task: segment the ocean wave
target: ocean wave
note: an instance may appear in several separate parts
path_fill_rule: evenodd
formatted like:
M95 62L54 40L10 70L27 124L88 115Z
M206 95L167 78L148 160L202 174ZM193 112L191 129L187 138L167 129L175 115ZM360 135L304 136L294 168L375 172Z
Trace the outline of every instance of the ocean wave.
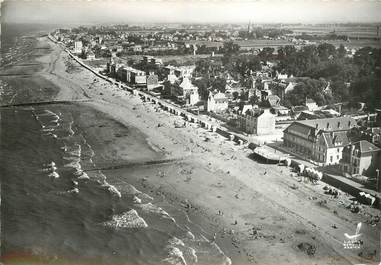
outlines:
M63 157L64 160L70 160L72 161L64 165L64 167L71 168L73 168L77 170L77 171L81 170L80 159L75 157Z
M74 122L72 120L69 124L68 128L69 134L68 136L70 137L74 135L75 133L72 128L72 126Z
M175 223L176 222L174 218L172 217L165 211L160 207L153 204L149 202L150 203L136 205L136 207L140 208L142 211L146 213L157 214L164 218L168 219Z
M133 199L133 203L137 204L141 204L142 200L136 196L134 196Z
M87 139L84 139L84 145L88 147L87 148L88 154L86 154L89 158L89 162L93 164L92 158L94 157L95 153L92 148L90 144L87 144L89 143L85 140Z
M65 144L65 150L64 148L65 153L69 155L69 156L73 156L79 158L81 157L82 152L82 148L80 144L75 144L72 146L66 146Z
M195 236L194 235L191 231L187 231L186 236L187 238L191 240L195 240Z
M56 179L60 177L60 175L56 172L54 171L49 174L47 175L51 178L52 178Z
M74 188L72 189L67 191L67 193L73 193L78 194L79 193L79 189L78 188Z
M198 260L198 258L196 254L196 250L193 248L185 245L184 241L176 237L173 237L168 240L168 244L167 248L168 252L168 256L164 261L171 264L187 264L186 260L192 264L196 264Z
M104 223L105 226L110 227L115 229L132 228L147 228L148 226L144 219L138 215L137 211L133 209L131 210L123 213L119 215L114 215L111 220Z
M163 262L168 264L175 265L187 265L182 251L177 247L171 246L172 247L168 247L168 257L164 259L163 258Z
M78 171L77 171L74 173L77 177L78 180L86 180L90 179L90 178L87 173L86 173L81 170L80 170Z
M122 197L121 194L118 189L114 186L105 181L104 181L101 187L105 189L111 194L116 197L120 198Z
M141 200L149 201L153 201L153 197L147 194L142 192L132 185L131 184L127 184L123 186L123 192L131 195L135 196Z
M169 239L168 243L170 244L168 245L175 246L185 246L184 242L180 239L176 237L171 237L173 238Z
M53 172L57 170L57 167L53 166L54 167L50 167L41 169L42 172Z
M55 129L56 128L46 128L45 126L40 130L45 133L53 132Z

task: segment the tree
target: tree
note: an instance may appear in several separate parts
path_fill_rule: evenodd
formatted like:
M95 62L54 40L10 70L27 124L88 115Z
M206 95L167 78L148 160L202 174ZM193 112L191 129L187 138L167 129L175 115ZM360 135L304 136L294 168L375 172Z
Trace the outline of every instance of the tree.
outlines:
M222 78L221 78L217 77L219 78L214 79L212 83L212 88L215 90L217 90L223 93L225 92L226 88L226 80Z
M336 56L336 49L334 45L326 43L325 43L318 45L317 49L319 58L324 61L328 60L330 57L331 56Z
M262 60L267 61L271 59L272 59L274 51L275 51L275 49L271 47L264 47L260 52L258 55L261 59Z
M346 101L350 99L350 91L348 87L344 82L340 80L336 80L331 83L331 88L333 95L337 102Z
M373 110L376 108L381 108L381 78L373 76L367 76L360 78L352 84L351 83L350 89L351 97L352 101L356 101L365 102L369 110Z
M223 47L224 55L226 56L230 56L234 54L238 54L239 50L240 50L240 46L237 44L231 41L227 42L224 42Z
M327 103L327 100L323 91L327 84L323 79L318 80L316 79L308 79L301 81L297 84L293 90L286 93L285 98L289 105L294 105L292 106L301 105L305 103L306 98L310 98L314 100L319 105L323 105Z
M336 53L338 58L344 58L346 54L346 50L343 44L340 44L339 48L337 49L337 53Z
M198 86L198 91L200 95L203 100L207 99L209 94L210 80L206 78L201 78L193 81L193 83L197 88Z

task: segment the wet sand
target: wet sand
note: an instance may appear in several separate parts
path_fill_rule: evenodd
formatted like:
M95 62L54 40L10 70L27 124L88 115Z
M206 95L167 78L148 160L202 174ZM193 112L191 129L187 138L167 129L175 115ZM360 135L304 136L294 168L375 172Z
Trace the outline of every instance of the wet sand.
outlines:
M160 110L155 106L110 85L79 66L54 44L45 39L40 39L41 45L51 45L53 51L37 60L46 65L40 75L60 89L54 98L57 100L69 100L88 99L92 101L83 104L89 106L88 110L77 114L78 126L93 147L95 153L94 162L105 168L109 183L122 190L128 182L155 198L163 208L181 220L189 219L190 225L202 232L211 240L216 234L216 243L235 264L353 264L357 263L376 264L379 253L379 236L380 224L374 227L364 223L362 232L364 244L361 249L343 249L344 233L354 233L357 223L371 219L370 214L379 214L378 210L367 207L359 214L353 214L338 202L349 203L350 196L342 195L338 200L323 194L323 184L315 185L299 182L290 175L290 169L280 166L263 164L250 158L250 150L236 145L219 135L190 124L185 128L175 128L173 124L182 118ZM148 153L141 153L138 146L129 146L122 136L129 130L137 130L150 146ZM132 160L141 161L153 161L163 159L174 159L170 162L151 165L129 165L112 170L113 165L123 165ZM100 127L98 114L117 122ZM317 248L312 256L303 247L309 244ZM125 152L126 148L134 151L133 155ZM327 200L324 206L318 202ZM373 250L377 251L376 256L372 256ZM357 256L362 251L362 257Z

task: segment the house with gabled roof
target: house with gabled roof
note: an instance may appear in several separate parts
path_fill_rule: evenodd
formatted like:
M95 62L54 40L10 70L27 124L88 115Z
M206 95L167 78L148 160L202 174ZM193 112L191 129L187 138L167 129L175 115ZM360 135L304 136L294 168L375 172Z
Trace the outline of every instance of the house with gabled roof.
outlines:
M338 164L342 157L342 153L343 147L349 144L348 131L357 125L355 120L349 117L338 117L334 118L295 121L288 127L284 131L284 145L294 152L302 155L307 158L324 165Z
M187 104L188 105L195 105L199 100L198 87L194 86L191 81L188 77L183 77L183 78L179 80L174 84L176 85L171 86L171 94L172 96L178 98L176 99Z
M254 109L252 108L247 110L238 116L238 127L243 131L249 134L261 135L265 135L274 133L275 129L275 115L270 112L270 109Z
M305 103L305 104L309 111L314 111L319 109L318 105L317 104L314 100L310 98L306 98Z
M345 174L354 175L358 175L375 176L376 170L381 161L380 153L381 149L373 144L365 140L361 140L347 145L343 148L343 153L342 158L340 162L340 168Z
M208 98L206 102L206 110L209 112L222 112L227 110L228 108L228 99L225 94L218 91L210 91L209 94Z

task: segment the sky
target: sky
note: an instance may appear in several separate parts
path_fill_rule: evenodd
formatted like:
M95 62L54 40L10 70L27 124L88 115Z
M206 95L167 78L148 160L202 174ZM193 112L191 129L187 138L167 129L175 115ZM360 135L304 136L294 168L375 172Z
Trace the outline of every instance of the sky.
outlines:
M260 23L307 23L360 22L381 22L381 0L11 0L3 0L2 7L2 20L8 22L33 23L97 23L221 23Z

